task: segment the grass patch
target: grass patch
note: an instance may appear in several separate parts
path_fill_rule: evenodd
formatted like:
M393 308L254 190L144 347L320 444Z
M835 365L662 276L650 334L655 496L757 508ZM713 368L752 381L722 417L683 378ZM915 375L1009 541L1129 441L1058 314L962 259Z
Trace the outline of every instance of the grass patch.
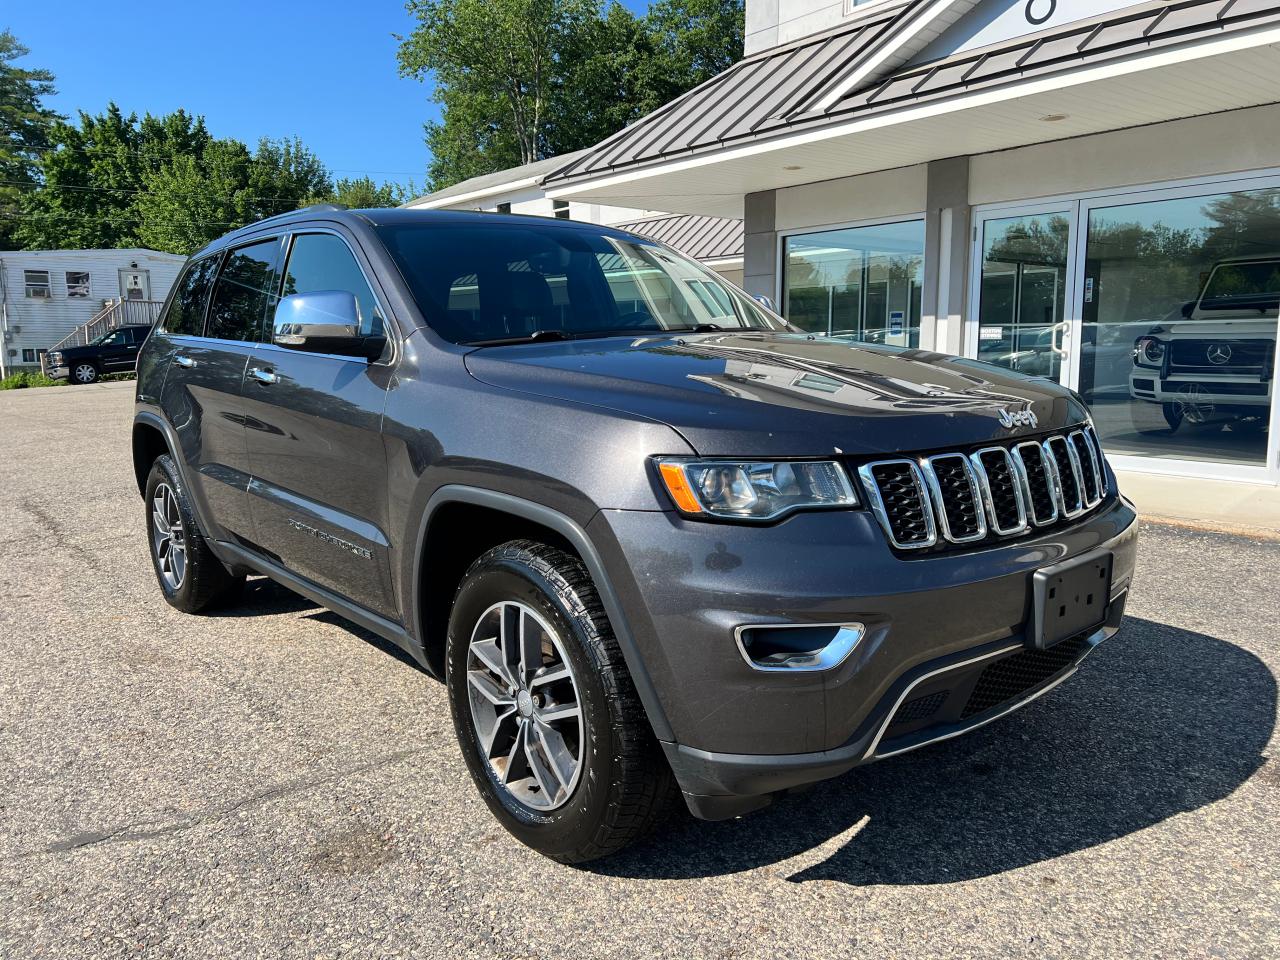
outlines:
M18 371L0 380L0 390L63 386L67 384L66 380L53 379L40 372Z

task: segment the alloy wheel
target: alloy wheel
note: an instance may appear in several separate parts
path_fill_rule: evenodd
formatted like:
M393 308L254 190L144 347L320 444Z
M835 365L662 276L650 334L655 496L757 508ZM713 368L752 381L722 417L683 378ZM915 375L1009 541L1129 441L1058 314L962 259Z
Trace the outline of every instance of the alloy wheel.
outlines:
M566 804L578 783L583 761L583 727L578 688L560 638L543 617L522 602L505 601L492 606L479 617L470 640L467 657L467 688L472 720L480 748L498 783L514 800L536 812L545 813Z
M1204 424L1212 418L1215 411L1215 404L1196 383L1189 383L1182 387L1178 392L1175 403L1177 408L1188 422L1194 424Z
M96 370L91 364L81 364L76 367L74 371L74 375L77 381L83 384L87 384L93 382L96 377Z
M167 586L174 591L180 589L185 578L187 562L185 533L175 494L169 484L161 483L156 487L152 502L152 541L158 568Z

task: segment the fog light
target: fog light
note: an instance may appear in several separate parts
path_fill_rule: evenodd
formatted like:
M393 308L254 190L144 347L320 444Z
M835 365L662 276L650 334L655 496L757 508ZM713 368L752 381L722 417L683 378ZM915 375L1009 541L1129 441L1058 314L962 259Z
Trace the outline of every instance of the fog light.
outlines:
M817 671L829 669L844 661L864 635L865 629L862 623L819 625L752 625L739 627L734 632L739 649L747 663L754 669L765 671Z

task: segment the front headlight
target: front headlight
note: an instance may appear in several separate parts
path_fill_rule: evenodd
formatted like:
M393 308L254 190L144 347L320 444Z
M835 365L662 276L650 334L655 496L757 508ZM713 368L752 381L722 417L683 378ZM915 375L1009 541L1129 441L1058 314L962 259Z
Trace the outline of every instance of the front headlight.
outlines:
M1162 341L1151 337L1142 337L1137 340L1133 352L1134 361L1136 365L1157 368L1162 365L1166 347Z
M51 366L62 366L62 356L61 352L54 351L49 354L49 359L48 361Z
M768 461L690 460L664 458L658 462L660 476L675 505L686 515L752 520L771 520L796 510L822 508L845 508L857 506L858 500L842 465L834 461Z

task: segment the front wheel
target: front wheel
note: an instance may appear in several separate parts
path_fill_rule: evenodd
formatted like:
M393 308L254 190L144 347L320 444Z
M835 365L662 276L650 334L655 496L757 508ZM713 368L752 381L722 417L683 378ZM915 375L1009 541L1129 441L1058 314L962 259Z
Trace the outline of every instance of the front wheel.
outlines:
M547 856L565 863L583 862L613 853L645 833L666 811L675 795L672 774L656 743L589 575L578 559L557 548L532 541L513 541L490 550L470 567L455 597L447 640L447 681L456 735L473 780L493 814L520 841Z
M71 381L76 384L87 385L96 382L99 378L99 373L97 367L91 363L79 363L72 368L71 373Z

